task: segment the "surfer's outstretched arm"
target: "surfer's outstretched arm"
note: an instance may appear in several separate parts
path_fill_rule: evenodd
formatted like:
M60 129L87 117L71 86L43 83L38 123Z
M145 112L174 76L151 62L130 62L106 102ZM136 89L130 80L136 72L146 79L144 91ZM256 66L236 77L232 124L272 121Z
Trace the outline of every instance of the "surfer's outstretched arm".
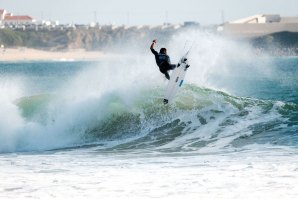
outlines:
M154 39L150 47L151 50L155 48L154 47L157 41L155 40L157 39Z
M159 54L157 53L159 52L155 51L154 47L157 41L158 40L154 39L150 47L151 52L156 56Z

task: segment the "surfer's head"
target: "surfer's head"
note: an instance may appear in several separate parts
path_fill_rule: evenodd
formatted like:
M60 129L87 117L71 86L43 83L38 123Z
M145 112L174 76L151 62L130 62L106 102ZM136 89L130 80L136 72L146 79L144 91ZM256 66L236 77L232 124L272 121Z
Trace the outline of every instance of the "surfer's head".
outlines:
M165 48L161 48L160 51L161 54L167 54L167 49Z

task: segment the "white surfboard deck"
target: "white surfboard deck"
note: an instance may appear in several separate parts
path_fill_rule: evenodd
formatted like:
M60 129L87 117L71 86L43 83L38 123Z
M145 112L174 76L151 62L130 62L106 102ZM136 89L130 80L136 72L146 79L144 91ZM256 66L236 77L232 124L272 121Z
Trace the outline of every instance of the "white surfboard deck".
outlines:
M186 53L186 55L182 57L177 66L173 71L172 76L171 74L170 80L167 87L165 94L164 100L164 104L166 104L172 101L179 89L182 85L189 65L188 63L187 56L188 53Z

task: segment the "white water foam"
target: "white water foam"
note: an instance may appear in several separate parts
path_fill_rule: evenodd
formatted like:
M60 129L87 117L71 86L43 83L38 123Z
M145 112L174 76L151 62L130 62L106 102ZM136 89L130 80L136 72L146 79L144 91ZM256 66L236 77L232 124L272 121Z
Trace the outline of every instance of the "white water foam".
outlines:
M84 197L93 198L101 197L106 198L212 198L274 198L295 198L298 193L296 186L298 182L297 151L285 148L272 148L268 150L249 151L230 154L208 155L194 154L190 156L179 156L179 154L163 155L142 153L138 154L120 154L114 153L102 154L86 150L80 150L42 154L32 154L0 156L0 177L5 180L0 180L0 197L7 198L12 198L39 197L45 198L62 197L80 198Z

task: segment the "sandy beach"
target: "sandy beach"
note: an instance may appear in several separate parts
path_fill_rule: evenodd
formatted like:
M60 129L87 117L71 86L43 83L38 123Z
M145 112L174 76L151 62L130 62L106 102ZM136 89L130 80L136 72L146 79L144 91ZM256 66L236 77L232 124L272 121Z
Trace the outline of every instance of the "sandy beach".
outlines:
M68 51L55 52L39 50L26 48L7 48L5 49L1 49L0 52L0 61L33 61L54 60L86 60L99 60L103 58L105 56L104 53L97 51L86 51L83 49L70 50Z

